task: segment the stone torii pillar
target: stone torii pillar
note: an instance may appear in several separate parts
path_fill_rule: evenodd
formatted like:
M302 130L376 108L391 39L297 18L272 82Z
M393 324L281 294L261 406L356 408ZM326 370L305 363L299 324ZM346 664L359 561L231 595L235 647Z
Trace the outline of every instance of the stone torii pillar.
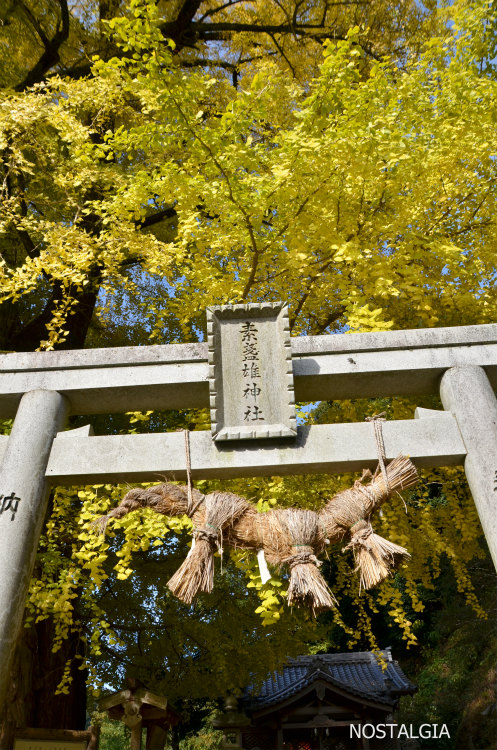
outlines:
M452 412L456 418L467 452L464 465L466 475L495 568L497 569L497 401L491 384L483 368L478 366L452 367L446 371L441 380L441 398L445 409Z
M47 507L48 495L48 486L45 475L54 437L63 426L68 410L68 400L58 392L40 389L25 393L21 400L0 469L0 528L1 534L0 557L0 569L2 573L2 584L0 591L0 701L2 706L9 685L10 669L17 639L20 630L27 592L36 554L37 547Z

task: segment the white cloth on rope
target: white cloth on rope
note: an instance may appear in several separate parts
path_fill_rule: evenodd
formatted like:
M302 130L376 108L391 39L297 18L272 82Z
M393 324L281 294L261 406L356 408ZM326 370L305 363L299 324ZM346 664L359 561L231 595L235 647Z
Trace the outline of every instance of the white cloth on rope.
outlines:
M264 549L261 548L257 553L257 557L262 584L266 583L271 579L271 575L268 568L264 553Z

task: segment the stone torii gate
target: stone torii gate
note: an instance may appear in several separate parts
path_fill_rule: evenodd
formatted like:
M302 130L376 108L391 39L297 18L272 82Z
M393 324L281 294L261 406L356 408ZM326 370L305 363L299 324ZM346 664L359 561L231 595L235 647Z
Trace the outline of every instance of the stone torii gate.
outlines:
M190 433L191 474L194 479L355 471L376 466L377 454L373 426L367 423L296 426L294 402L440 393L444 411L416 409L413 420L389 421L382 426L386 456L390 460L400 452L410 456L419 468L463 464L493 560L497 568L497 398L497 324L488 325L290 338L286 308L279 304L225 306L208 311L208 343L9 354L0 355L0 417L16 417L11 435L0 439L0 705L7 691L10 667L51 486L99 482L154 481L167 474L177 480L186 478L185 438L179 433L93 436L89 427L62 432L67 415L211 407L212 430Z

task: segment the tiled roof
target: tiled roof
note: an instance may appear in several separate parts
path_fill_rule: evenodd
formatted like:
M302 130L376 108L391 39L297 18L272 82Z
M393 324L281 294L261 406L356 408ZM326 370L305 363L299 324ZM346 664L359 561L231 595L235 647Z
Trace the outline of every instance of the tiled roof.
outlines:
M400 695L414 693L417 688L404 674L396 661L392 659L390 648L380 652L387 666L385 671L374 652L359 652L302 656L290 660L282 670L269 676L265 681L259 691L246 694L243 701L246 710L253 711L275 704L290 697L317 680L322 680L352 695L392 706L396 703Z

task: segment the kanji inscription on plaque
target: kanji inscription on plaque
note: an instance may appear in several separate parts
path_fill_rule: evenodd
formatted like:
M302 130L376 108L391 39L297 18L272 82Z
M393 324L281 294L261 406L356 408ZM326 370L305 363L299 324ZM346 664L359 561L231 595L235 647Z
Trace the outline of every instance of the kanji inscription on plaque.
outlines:
M262 303L219 306L207 308L207 320L209 363L209 379L212 432L215 440L227 440L290 437L297 435L290 338L287 306L281 303Z

